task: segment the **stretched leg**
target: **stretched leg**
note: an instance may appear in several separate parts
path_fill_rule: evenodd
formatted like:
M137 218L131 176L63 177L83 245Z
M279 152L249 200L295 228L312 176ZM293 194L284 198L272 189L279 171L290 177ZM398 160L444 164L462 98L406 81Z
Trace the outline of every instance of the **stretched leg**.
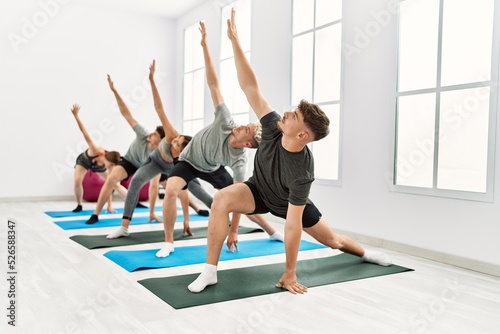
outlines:
M118 165L113 168L112 172L108 176L100 192L95 210L91 217L86 221L86 224L92 224L98 221L98 216L102 209L112 192L115 184L127 177L127 173L123 167Z
M107 206L107 212L113 212L111 213L117 212L113 209L112 200L113 202L113 197L112 192L107 201L108 205ZM98 174L105 182L107 178L107 177L110 172L108 169L106 172L99 172Z
M72 211L75 212L79 212L82 210L83 194L83 188L82 184L86 173L87 173L87 169L82 166L77 164L75 167L74 176L74 190L75 198L77 202L77 207Z
M275 230L267 221L263 216L258 214L253 214L255 215L247 215L247 216L250 220L258 225L263 228L270 237L270 239L284 242L284 236L280 233Z
M249 187L242 183L237 183L220 190L215 195L208 224L207 257L205 266L202 272L196 280L187 287L192 292L201 292L206 286L216 284L217 282L217 266L222 246L228 232L229 213L234 212L245 213L254 211L255 207L254 199Z
M186 190L181 190L178 196L180 200L183 213L183 235L186 236L192 236L193 234L190 229L189 220L189 200L188 191Z
M162 223L162 220L158 217L156 216L155 211L156 202L158 195L160 182L161 174L158 174L150 180L149 193L149 204L150 218L149 222L156 221Z
M169 255L174 250L173 243L173 232L175 223L177 216L176 201L179 194L181 190L185 187L186 183L181 177L175 176L171 176L167 181L164 200L162 209L163 213L163 219L165 238L165 244L160 251L157 252L156 257L165 257Z
M198 179L193 179L188 185L188 189L190 193L201 201L209 208L211 208L211 207L213 200L212 196L207 192L205 190L200 183ZM204 216L208 216L209 212L206 210L201 210L196 208L192 206L198 214Z
M121 197L125 199L127 195L128 191L120 182L117 182L114 187L114 189Z
M107 236L108 239L111 239L129 235L128 229L137 203L139 198L139 194L141 189L149 180L153 178L161 172L161 168L153 161L149 160L146 164L142 165L135 173L129 186L127 196L126 195L124 210L122 220L122 226L116 231Z
M335 233L331 227L326 222L322 217L319 222L312 227L304 228L304 231L310 235L319 242L334 249L338 249L344 252L361 257L365 261L375 263L383 266L387 266L391 265L391 261L385 253L370 251L366 251L354 240L347 236Z

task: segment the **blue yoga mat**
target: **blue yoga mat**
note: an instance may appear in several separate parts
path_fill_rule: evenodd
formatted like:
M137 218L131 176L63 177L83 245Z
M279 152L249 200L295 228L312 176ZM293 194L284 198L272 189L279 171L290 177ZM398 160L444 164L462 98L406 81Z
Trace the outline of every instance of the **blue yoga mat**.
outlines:
M125 251L109 251L103 255L129 272L144 269L167 268L195 264L205 263L206 259L207 245L200 245L198 246L192 246L176 247L174 252L165 258L158 258L155 255L159 249ZM258 239L258 240L239 241L239 252L232 253L223 248L220 257L220 261L234 260L253 257L280 254L285 252L284 243L279 241L275 241L268 239ZM326 248L326 246L319 244L302 240L300 246L300 251Z
M89 216L93 214L94 210L83 210L79 212L65 211L48 211L44 212L44 213L53 218L57 218L85 216ZM107 212L107 211L103 209L100 214L101 215L106 215L119 213L119 214L123 213L124 208L117 208L115 213ZM149 212L149 208L136 208L135 207L134 212ZM157 206L156 208L155 206L155 211L161 211L162 207L161 206Z
M85 224L88 218L80 220L62 221L53 222L64 230L84 229L95 228L111 227L116 226L121 226L122 221L122 217L114 218L100 219L99 221L93 224ZM134 217L131 222L131 225L153 224L157 224L159 222L155 221L148 223L149 215L144 217ZM196 214L190 214L190 221L208 221L209 217L203 216ZM182 222L184 218L183 215L177 215L177 219L176 222ZM163 217L159 216L160 220Z

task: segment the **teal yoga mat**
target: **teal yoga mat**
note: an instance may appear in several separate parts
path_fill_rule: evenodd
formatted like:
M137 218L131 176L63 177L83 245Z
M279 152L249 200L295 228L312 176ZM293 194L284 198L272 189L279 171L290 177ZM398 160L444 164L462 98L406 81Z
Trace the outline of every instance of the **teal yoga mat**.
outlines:
M111 218L101 219L97 222L93 224L85 224L89 217L81 220L59 221L53 222L64 230L84 229L95 228L101 228L106 227L121 226L122 218ZM152 224L156 224L159 222L154 221L148 224L149 216L145 217L134 217L131 222L131 225ZM209 217L203 216L196 214L190 214L190 221L208 221ZM176 222L183 222L183 215L177 215L177 219ZM160 220L163 217L159 216Z
M103 255L129 272L131 272L142 269L148 269L174 267L195 264L205 263L207 246L205 245L191 246L175 247L175 251L166 258L157 258L155 255L159 249L122 251L109 251ZM239 247L239 252L232 253L223 248L220 257L220 261L233 260L253 257L270 255L284 253L284 243L267 239L241 241L238 243ZM300 246L300 250L311 250L327 247L323 245L302 240Z
M105 235L78 235L72 236L69 238L89 249L105 248L121 246L125 246L141 244L160 242L164 241L164 230L159 230L157 231L151 231L131 233L128 237L124 237L113 239L107 239ZM207 227L199 227L190 229L194 235L192 236L182 236L183 229L174 229L174 240L185 240L205 238L207 237ZM265 232L259 228L252 228L240 226L237 234L244 234L260 232Z
M53 218L75 217L84 216L89 216L93 214L94 210L83 210L79 212L65 211L45 211L44 213ZM101 215L119 214L123 213L124 208L117 208L115 213L110 213L103 209L100 214ZM149 208L136 208L135 207L134 212L140 213L138 212L149 212ZM161 206L157 206L156 208L155 206L155 212L157 211L161 212L162 208Z
M196 294L189 291L186 287L197 278L199 274L193 274L178 276L146 279L137 281L142 285L174 308L178 309L215 303L282 292L286 291L275 286L285 269L285 263L258 266L218 271L218 283L208 287L200 293ZM414 270L406 267L394 265L386 267L364 262L358 257L347 254L341 254L336 256L298 261L297 270L298 282L310 288L318 286L356 280L405 272ZM310 289L309 293L313 293Z

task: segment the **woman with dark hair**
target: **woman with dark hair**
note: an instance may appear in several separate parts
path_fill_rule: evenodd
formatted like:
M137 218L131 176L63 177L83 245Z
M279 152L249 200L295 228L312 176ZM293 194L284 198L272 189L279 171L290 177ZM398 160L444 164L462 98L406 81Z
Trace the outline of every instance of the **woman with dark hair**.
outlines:
M76 160L74 176L74 192L77 203L77 207L72 212L78 212L82 211L83 191L83 180L88 170L97 173L105 181L108 173L120 160L120 153L115 151L107 151L95 144L81 121L79 117L80 106L78 104L74 104L71 110L89 148L78 156ZM110 196L108 200L108 211L113 211L112 206L112 197Z

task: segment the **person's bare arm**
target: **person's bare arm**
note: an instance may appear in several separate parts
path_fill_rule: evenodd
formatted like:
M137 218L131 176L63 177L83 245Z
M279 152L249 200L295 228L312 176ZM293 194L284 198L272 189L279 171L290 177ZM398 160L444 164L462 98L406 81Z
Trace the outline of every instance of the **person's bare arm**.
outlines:
M204 22L200 21L200 28L199 28L202 37L201 41L201 45L203 49L203 53L204 57L206 74L207 83L210 91L214 107L216 107L223 103L224 101L220 90L218 77L208 47L206 39L206 30Z
M257 80L256 76L242 49L237 33L235 21L235 11L233 7L231 13L231 17L227 22L228 27L227 32L228 37L231 41L237 73L238 80L241 88L246 96L247 100L259 119L273 110L272 108L262 95Z
M71 109L71 111L77 123L79 128L83 135L85 140L87 143L89 147L89 154L90 156L94 156L100 154L102 150L97 146L96 146L79 117L80 106L78 104L74 104Z
M299 206L289 204L285 224L285 242L286 264L285 271L276 287L284 288L294 294L307 292L307 287L304 286L297 282L296 274L298 253L300 245L302 230L302 216L305 205Z
M162 101L154 80L155 66L155 59L150 66L149 80L150 80L153 96L155 109L158 115L165 132L165 139L167 143L171 143L173 139L179 135L179 133L173 126L166 115L163 106Z
M120 112L132 128L134 128L138 123L132 115L128 107L117 91L111 78L109 74L107 76L108 83L110 87L111 90L115 96Z

